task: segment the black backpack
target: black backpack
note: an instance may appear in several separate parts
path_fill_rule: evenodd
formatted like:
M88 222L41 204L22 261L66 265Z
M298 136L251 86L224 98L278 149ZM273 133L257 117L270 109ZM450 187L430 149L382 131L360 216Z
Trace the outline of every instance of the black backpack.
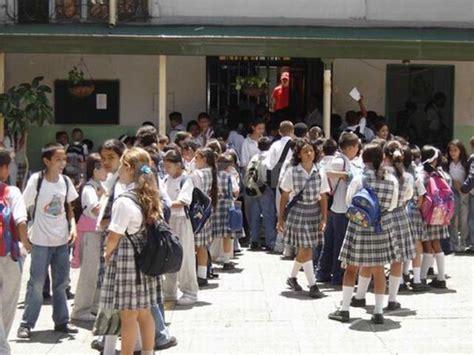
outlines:
M207 221L210 217L212 212L212 202L210 197L203 192L197 187L193 187L192 200L189 206L185 206L184 209L186 215L190 220L194 234L199 233L205 225ZM181 189L184 185L184 184L189 177L185 177L181 180L180 187Z
M134 251L137 278L136 283L139 284L141 283L140 271L147 276L152 276L156 277L165 274L178 272L181 268L183 257L183 249L178 237L174 235L168 224L163 221L159 220L152 224L146 224L144 228L145 230L146 244L140 253L127 233L125 235L131 243ZM129 198L139 206L141 206L135 193L128 192L121 195L121 196Z

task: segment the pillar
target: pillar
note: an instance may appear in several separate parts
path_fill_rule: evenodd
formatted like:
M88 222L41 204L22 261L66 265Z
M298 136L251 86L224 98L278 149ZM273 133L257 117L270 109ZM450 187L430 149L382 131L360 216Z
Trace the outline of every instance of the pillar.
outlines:
M167 110L166 106L167 90L167 74L166 76L167 68L167 56L161 54L159 57L159 134L166 135Z
M5 91L5 53L1 52L3 53L0 53L0 93L4 93ZM4 136L4 119L3 115L0 114L0 142L3 142Z
M323 130L326 137L330 138L331 114L331 108L332 86L332 59L323 59L324 66L323 95Z

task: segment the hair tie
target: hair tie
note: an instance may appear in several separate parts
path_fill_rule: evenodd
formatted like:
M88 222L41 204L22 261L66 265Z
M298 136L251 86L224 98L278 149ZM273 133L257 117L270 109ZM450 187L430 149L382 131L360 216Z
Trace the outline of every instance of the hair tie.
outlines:
M438 150L435 150L435 153L432 158L430 158L422 162L423 165L427 163L431 164L432 163L436 160L438 159L439 154Z
M140 172L143 174L147 175L151 173L152 171L150 167L151 166L145 165L144 165L140 168Z
M400 150L398 149L396 149L393 154L394 159L395 158L402 157L402 154Z

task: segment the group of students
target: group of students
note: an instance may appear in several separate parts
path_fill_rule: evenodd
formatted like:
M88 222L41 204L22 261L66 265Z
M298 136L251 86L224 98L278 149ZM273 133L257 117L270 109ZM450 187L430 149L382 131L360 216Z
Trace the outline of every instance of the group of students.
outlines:
M465 150L458 140L448 146L448 162L445 166L440 150L427 145L420 150L399 138L384 140L377 138L363 147L358 134L343 131L338 142L320 137L321 129L310 131L289 121L281 121L278 140L264 136L265 121L258 119L250 123L250 133L239 148L229 142L229 133L217 134L207 125L200 143L177 132L174 143L162 144L155 128L150 125L142 126L137 132L133 147L127 148L123 141L113 139L105 141L96 153L88 154L83 170L84 178L79 188L63 172L67 164L66 148L57 142L43 146L41 156L44 170L31 176L22 195L18 188L4 184L0 185L0 203L10 208L3 208L4 231L0 259L3 303L0 342L2 353L9 353L7 338L14 316L20 288L22 258L18 241L31 256L31 264L24 311L17 336L27 340L38 319L43 301L43 286L51 268L53 317L55 331L70 333L78 332L70 323L65 290L70 282L70 248L74 246L72 267L81 267L71 319L93 321L106 310L116 310L121 322L122 354L132 354L136 349L150 355L154 349L164 349L177 344L164 323L164 301L173 301L189 307L197 302L199 289L208 285L208 279L218 277L212 271L210 258L221 261L223 270L232 270L235 266L231 259L239 239L245 236L244 229L230 228L229 213L241 205L236 200L241 197L252 249L259 249L262 224L264 228L266 249L274 253L280 240L295 251L295 258L286 284L295 292L303 291L297 280L298 272L303 269L312 299L324 297L316 282L342 283L342 306L328 318L344 322L349 321L349 308L366 306L365 298L372 276L374 280L375 306L373 321L382 324L385 289L385 266L390 266L388 310L400 309L397 297L400 285L409 285L414 292L446 287L445 262L442 241L450 237L448 225L428 225L422 217L420 209L432 175L448 181L458 193L457 208L465 208L465 194L473 188L474 166L465 164ZM166 219L183 246L183 262L179 272L158 277L149 276L136 269L135 252L144 248L146 238L144 226ZM348 218L347 213L354 196L368 186L377 196L380 213L379 229L363 226ZM212 213L198 233L194 232L188 211L196 188L211 198ZM92 347L107 354L115 352L117 335L104 334L93 341ZM7 150L0 150L0 180L7 181L11 157ZM425 280L435 259L438 273L429 286ZM28 214L31 225L30 240L27 231ZM450 230L463 225L456 220ZM410 262L414 279L409 279ZM218 252L208 253L216 245ZM353 296L356 279L358 291Z

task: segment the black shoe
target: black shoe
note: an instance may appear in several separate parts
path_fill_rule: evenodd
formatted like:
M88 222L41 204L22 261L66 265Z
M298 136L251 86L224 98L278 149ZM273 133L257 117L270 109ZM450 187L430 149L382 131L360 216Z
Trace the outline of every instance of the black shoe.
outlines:
M390 311L394 311L399 309L401 308L401 304L398 302L389 302L387 308L386 306L386 310Z
M427 275L430 276L434 276L434 271L433 267L430 267L428 270Z
M346 311L338 310L334 312L329 314L328 317L329 319L334 320L345 323L350 321L350 316L349 311Z
M429 286L432 288L442 289L446 289L447 288L446 283L446 281L442 281L437 279L438 278L434 278L430 283Z
M64 324L55 325L54 330L54 331L63 333L72 334L76 334L78 333L78 329L74 327L67 323L63 323Z
M68 300L70 300L74 299L75 296L71 291L68 287L68 289L66 289L66 296Z
M103 352L104 348L104 343L100 340L98 339L94 339L91 343L91 345L90 345L92 349L101 352Z
M417 283L411 282L412 293L413 292L423 292L427 291L431 289L431 287L425 283L419 282L421 283Z
M326 296L321 292L316 284L314 284L314 285L310 287L309 294L310 297L316 299L322 298Z
M235 269L235 265L232 263L224 263L223 266L223 270L226 271L234 270Z
M298 284L297 279L293 277L289 277L291 278L288 278L286 283L292 290L297 291L297 292L302 291L302 287Z
M410 281L410 275L408 274L403 274L403 280L405 284L409 283Z
M175 346L179 343L177 343L177 339L173 336L171 336L169 341L166 343L162 345L155 344L154 350L160 351L158 350L164 350Z
M20 326L17 331L17 338L22 339L30 339L31 337L31 331L30 327L26 326Z
M371 320L374 324L384 324L384 318L383 314L373 314Z
M198 283L199 288L200 287L203 287L208 286L208 281L207 279L198 277L197 279Z
M260 245L258 242L251 242L250 250L255 251L261 250Z
M357 299L354 295L351 300L350 306L352 307L361 308L366 307L366 300L365 298L361 299Z

